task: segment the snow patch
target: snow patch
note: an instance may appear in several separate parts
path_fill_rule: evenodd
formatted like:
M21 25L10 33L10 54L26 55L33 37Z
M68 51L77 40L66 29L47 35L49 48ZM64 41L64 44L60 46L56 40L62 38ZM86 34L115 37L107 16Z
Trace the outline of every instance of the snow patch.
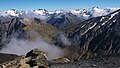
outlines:
M105 17L103 17L99 20L101 21L105 19Z
M86 34L86 33L97 25L97 23L93 23L95 24L93 25L85 31L82 35Z
M116 22L116 20L112 21L115 22Z
M101 25L105 25L105 22L101 24Z
M113 18L115 15L119 13L120 12L116 12L113 14L111 14L111 18L110 16L109 20Z
M82 25L81 28L82 28L86 25Z
M91 29L96 26L97 23L93 23L95 24L88 29Z

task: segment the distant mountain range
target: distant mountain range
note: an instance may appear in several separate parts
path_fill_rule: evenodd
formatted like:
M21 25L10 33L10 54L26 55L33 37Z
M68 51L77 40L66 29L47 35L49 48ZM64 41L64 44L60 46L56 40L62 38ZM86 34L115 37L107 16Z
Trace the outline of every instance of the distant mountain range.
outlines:
M72 61L76 61L81 59L85 59L92 58L98 56L100 56L112 54L119 54L120 52L120 10L119 8L103 9L96 7L94 7L90 9L86 9L68 10L63 10L49 11L44 9L40 9L31 11L18 11L13 9L6 11L0 12L0 49L5 48L6 45L9 44L12 38L17 38L18 40L22 40L33 41L37 38L40 38L49 44L54 45L58 47L63 50L68 51L68 54L66 51L64 57Z
M84 9L78 9L64 10L60 10L50 11L45 9L41 9L28 11L20 11L13 9L8 10L4 11L2 11L0 12L0 16L5 17L12 17L27 18L35 18L40 19L46 21L46 22L51 24L56 27L60 30L64 30L76 24L80 23L80 22L94 17L103 16L108 14L112 12L117 10L118 9L120 8L105 8L93 7L94 8Z
M77 16L78 17L80 17L86 19L93 17L101 16L106 15L120 8L107 8L103 9L105 8L93 7L93 8L85 9L76 9L64 10L60 10L50 11L45 9L41 9L28 11L20 11L15 9L5 10L7 11L2 11L0 12L0 16L10 16L23 17L27 18L31 17L35 17L40 18L41 17L48 18L52 15L57 14L58 16L56 17L61 17L58 15L63 14L64 14L64 15L68 13L70 13Z

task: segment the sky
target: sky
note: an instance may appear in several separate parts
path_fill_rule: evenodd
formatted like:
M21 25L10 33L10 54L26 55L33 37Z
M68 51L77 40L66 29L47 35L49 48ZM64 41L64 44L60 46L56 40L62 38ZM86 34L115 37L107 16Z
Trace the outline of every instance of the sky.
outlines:
M120 0L0 0L0 10L16 9L19 10L27 10L42 9L53 10L68 9L73 9L86 8L90 8L96 6L102 8L120 8Z

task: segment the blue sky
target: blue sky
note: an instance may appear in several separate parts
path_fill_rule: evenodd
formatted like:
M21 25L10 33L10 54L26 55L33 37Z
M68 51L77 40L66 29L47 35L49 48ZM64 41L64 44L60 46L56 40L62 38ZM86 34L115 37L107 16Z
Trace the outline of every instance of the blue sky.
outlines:
M28 10L39 9L39 8L51 10L55 10L59 9L57 10L62 9L71 9L86 8L90 8L96 6L103 8L110 7L114 8L119 7L120 7L120 0L0 0L0 10L16 9L19 10Z

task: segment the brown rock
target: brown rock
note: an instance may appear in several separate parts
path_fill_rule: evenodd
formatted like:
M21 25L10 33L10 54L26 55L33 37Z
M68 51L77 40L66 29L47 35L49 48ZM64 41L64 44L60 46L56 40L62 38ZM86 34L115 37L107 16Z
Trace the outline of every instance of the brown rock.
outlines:
M42 67L43 68L47 68L48 66L48 62L46 58L46 53L41 51L42 50L36 49L34 49L32 50L25 55L27 56L23 56L19 57L12 61L4 63L1 65L1 68L31 68L32 67L37 68Z
M30 67L38 66L42 66L46 68L48 67L48 63L46 57L47 54L44 52L36 48L36 49L31 50L30 52L26 54L26 57L32 58L27 62L26 63L30 65Z
M63 58L54 59L53 62L58 63L67 63L71 61L67 58L61 57Z

